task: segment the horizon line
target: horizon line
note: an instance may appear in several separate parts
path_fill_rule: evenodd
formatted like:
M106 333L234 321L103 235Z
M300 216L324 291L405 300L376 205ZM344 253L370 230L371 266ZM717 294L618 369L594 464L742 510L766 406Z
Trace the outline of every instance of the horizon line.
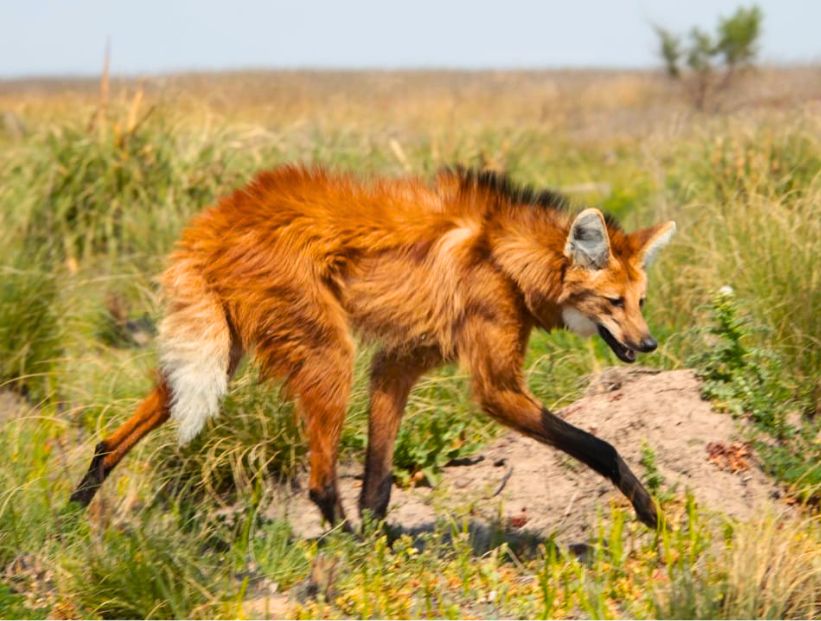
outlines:
M387 66L369 65L305 65L299 66L253 65L219 68L179 68L155 71L136 71L110 72L110 78L124 80L178 77L193 75L257 73L407 73L474 73L513 72L529 73L550 72L600 72L615 73L619 72L664 73L664 68L661 64L623 65L597 65L593 64L565 65L523 65L505 64L481 66L447 65L420 65ZM102 69L94 71L36 72L13 74L0 74L0 82L44 81L78 81L98 79L104 73ZM754 67L764 69L809 69L821 66L821 58L812 60L790 61L773 61L757 63Z

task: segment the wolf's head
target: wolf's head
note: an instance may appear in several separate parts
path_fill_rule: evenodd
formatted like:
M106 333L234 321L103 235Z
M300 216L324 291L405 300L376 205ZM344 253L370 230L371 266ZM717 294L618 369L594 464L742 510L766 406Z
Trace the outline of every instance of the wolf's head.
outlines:
M598 333L622 361L635 362L637 352L650 352L656 349L657 343L650 333L642 312L646 297L647 278L645 271L659 250L669 242L676 229L675 223L670 221L628 234L615 226L608 227L601 212L596 209L586 209L573 220L565 243L564 254L569 262L563 281L563 289L559 301L565 327L586 336Z

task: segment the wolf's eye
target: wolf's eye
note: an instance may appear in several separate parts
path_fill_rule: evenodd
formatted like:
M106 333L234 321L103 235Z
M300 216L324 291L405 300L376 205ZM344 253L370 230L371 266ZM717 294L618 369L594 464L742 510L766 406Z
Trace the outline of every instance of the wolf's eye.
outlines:
M621 308L624 307L625 301L623 297L619 297L613 298L608 297L607 299L613 306Z
M645 304L646 298L641 298L639 303L641 308L643 308Z

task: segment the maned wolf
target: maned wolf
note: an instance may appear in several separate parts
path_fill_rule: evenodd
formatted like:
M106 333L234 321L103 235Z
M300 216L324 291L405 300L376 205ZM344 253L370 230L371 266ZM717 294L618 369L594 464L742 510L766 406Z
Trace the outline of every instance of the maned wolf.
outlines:
M440 172L432 186L417 179L364 181L318 168L286 166L266 172L198 216L185 231L162 279L167 307L159 333L160 363L157 385L127 422L98 444L89 469L71 499L87 505L112 469L139 440L170 417L177 422L180 443L189 442L218 411L230 379L245 352L252 352L265 377L282 379L304 417L310 452L310 496L329 523L345 520L335 481L338 444L351 386L355 347L352 332L381 346L372 366L369 438L360 509L384 518L391 493L393 447L410 389L424 373L445 362L458 361L470 374L476 399L487 414L522 433L564 451L611 480L630 499L641 521L655 527L658 518L652 499L612 445L563 421L543 407L526 387L521 367L531 329L569 328L584 335L599 334L622 361L633 362L637 353L656 349L641 312L646 290L645 267L676 230L673 221L628 234L594 208L572 216L560 194L515 186L505 175L455 168Z

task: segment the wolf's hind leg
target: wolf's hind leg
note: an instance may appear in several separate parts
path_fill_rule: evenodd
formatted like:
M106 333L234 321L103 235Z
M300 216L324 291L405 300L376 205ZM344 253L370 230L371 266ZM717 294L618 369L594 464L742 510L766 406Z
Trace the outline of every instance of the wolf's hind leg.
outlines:
M169 406L170 398L168 386L164 380L160 379L155 388L140 404L134 414L113 433L96 445L95 452L87 472L70 497L71 501L87 506L93 498L99 488L111 472L127 453L147 434L164 423L169 417Z
M368 435L368 445L365 470L365 477L359 501L360 515L369 510L373 517L381 520L385 517L390 498L392 483L392 465L395 442L408 397L411 390L421 375L441 361L439 351L431 348L410 352L397 353L381 351L374 358L371 371L371 392Z
M353 346L346 335L346 342L338 343L336 347L327 347L312 353L288 381L288 390L297 396L297 405L305 423L310 455L309 496L320 509L324 519L332 525L346 520L340 499L337 481L337 469L338 447L345 418L352 377L354 358Z

